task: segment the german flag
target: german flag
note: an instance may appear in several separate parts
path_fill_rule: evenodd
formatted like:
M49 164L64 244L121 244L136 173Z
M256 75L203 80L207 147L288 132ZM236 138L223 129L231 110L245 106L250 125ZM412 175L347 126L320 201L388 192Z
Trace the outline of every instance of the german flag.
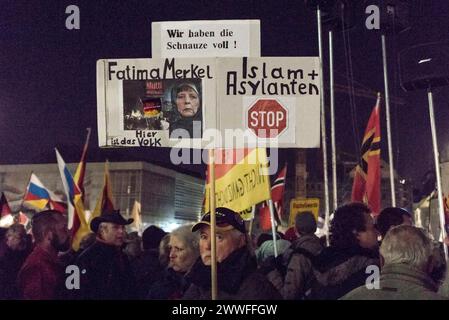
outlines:
M0 217L2 217L6 216L10 214L12 214L12 212L10 208L9 204L6 198L6 197L2 191L0 201Z
M380 134L380 123L379 119L380 105L380 94L379 94L374 108L369 119L364 135L361 151L361 157L355 171L352 193L352 201L364 202L369 206L374 214L375 215L379 214L381 205L380 188L381 175L380 164L380 143L381 139Z

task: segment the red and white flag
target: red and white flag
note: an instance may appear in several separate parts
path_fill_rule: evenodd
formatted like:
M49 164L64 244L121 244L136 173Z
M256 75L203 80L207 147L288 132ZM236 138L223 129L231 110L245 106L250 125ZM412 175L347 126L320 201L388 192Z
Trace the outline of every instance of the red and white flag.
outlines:
M283 200L285 185L287 165L286 164L282 170L279 173L277 177L273 183L271 189L271 197L273 204L276 213L274 217L276 221L275 220L275 224L281 224L283 211ZM264 231L271 230L271 222L270 209L267 201L264 201L259 209L260 228Z
M286 175L287 165L284 166L284 167L279 173L276 179L273 183L271 189L271 195L272 199L277 215L278 222L281 222L284 210L283 201L285 186Z

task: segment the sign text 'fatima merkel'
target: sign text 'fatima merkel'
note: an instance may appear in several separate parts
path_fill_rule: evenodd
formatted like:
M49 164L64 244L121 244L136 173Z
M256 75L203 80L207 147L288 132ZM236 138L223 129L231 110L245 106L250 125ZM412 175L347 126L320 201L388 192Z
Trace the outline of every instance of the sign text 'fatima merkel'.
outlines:
M204 79L202 78L212 79L210 64L203 67L191 63L189 68L176 68L175 59L171 59L166 59L162 68L157 67L149 69L140 69L135 66L126 65L124 68L118 69L117 68L118 63L114 61L108 61L108 77L109 81L113 80L145 80L174 79L191 78Z

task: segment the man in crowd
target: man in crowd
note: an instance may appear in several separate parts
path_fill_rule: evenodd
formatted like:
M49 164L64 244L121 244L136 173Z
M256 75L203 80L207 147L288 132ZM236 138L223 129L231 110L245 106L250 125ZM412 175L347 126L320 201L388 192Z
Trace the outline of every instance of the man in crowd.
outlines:
M262 274L257 272L255 258L249 253L248 242L244 222L237 213L229 209L220 207L216 209L216 230L217 284L218 288L217 299L264 300L272 300L281 299L280 295L273 286ZM211 261L212 257L211 246L210 213L206 213L202 218L200 222L193 226L192 232L200 232L200 257L193 266L187 277L192 284L184 295L183 299L211 299Z
M138 297L143 299L147 296L150 286L156 281L160 279L164 269L160 263L159 258L159 246L162 239L167 233L160 228L154 225L152 225L145 229L142 235L142 240L143 254L136 260L132 264L132 268L135 275L137 287Z
M320 240L315 234L317 227L316 219L312 212L305 212L298 214L295 218L295 227L299 238L292 243L291 250L294 250L290 254L284 281L284 285L281 291L284 298L289 300L296 299L302 299L306 297L307 291L309 291L315 278L313 272L311 259L319 254L323 248Z
M36 214L32 220L32 231L35 242L35 246L33 251L25 261L18 275L17 281L20 294L23 299L50 300L58 299L62 298L64 282L64 269L58 258L58 253L63 252L68 250L70 246L70 239L67 227L67 218L58 211L48 210Z
M330 225L330 246L323 249L319 255L313 259L313 269L316 280L313 286L310 299L335 300L340 298L350 291L364 284L366 280L366 267L373 265L379 265L378 252L378 233L374 226L373 220L370 214L371 210L364 204L360 203L349 203L336 209L335 213Z
M343 299L352 300L357 300L361 299L366 300L418 300L441 300L446 298L436 293L438 288L434 281L430 277L432 270L432 243L422 229L406 225L400 225L390 229L383 240L380 250L382 267L379 284L379 288L369 289L364 285L348 293Z
M14 224L9 227L6 233L6 250L4 255L0 259L0 299L18 299L19 297L16 281L18 272L27 258L31 251L31 242L23 225L19 224Z
M105 212L99 217L94 218L90 224L91 230L97 234L95 243L85 250L76 260L76 264L81 271L80 289L75 292L75 298L100 300L103 299L131 299L136 297L135 284L130 265L127 256L122 252L122 248L125 238L125 226L132 223L134 219L124 219L120 214L118 210L110 212Z
M402 208L396 207L387 207L382 210L377 218L376 223L376 227L380 234L383 239L390 228L399 225L403 224L411 226L413 225L413 221L410 213L406 210Z

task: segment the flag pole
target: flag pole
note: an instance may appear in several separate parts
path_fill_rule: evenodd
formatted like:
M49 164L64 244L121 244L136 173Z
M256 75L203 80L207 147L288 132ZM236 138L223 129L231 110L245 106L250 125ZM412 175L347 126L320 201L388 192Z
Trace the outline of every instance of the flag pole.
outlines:
M249 223L248 230L248 235L251 240L253 238L251 238L253 226L255 215L255 205L253 205L252 208L252 214L251 212L252 217Z
M252 233L253 225L254 218L252 218L249 223L248 232L248 234L251 240Z
M319 6L317 6L317 15L318 33L319 55L320 82L320 88L321 92L320 96L321 112L321 139L322 143L323 163L324 189L325 217L325 226L329 226L329 191L328 187L327 164L326 130L325 111L325 107L323 75L323 53L322 36L321 11ZM329 233L330 232L326 231L326 240L328 246L329 244Z
M329 51L330 85L330 99L331 133L332 171L333 195L333 210L336 210L338 206L337 181L337 169L336 150L335 127L335 112L334 85L333 54L333 32L331 29L329 32Z
M431 128L433 146L434 158L434 162L437 182L438 202L438 209L439 213L441 234L442 238L445 257L446 263L448 260L448 250L447 246L444 241L446 237L445 222L444 207L443 202L442 187L440 167L439 158L438 146L436 132L435 118L434 114L433 97L432 91L430 87L428 90L429 116L430 116Z
M387 134L389 161L390 186L391 192L391 203L394 208L396 205L395 187L394 174L394 162L392 148L391 130L390 109L390 101L389 94L388 75L387 62L386 43L386 39L385 34L381 34L382 46L383 65L384 77L385 103L386 111L385 109L386 118Z
M217 300L217 267L216 244L216 222L215 186L215 149L209 149L209 161L210 193L210 213L211 235L211 296L212 300Z
M267 201L269 202L269 206L271 222L272 231L273 239L274 253L274 257L277 257L278 255L276 235L275 221L274 214L274 208L272 199L271 198Z

